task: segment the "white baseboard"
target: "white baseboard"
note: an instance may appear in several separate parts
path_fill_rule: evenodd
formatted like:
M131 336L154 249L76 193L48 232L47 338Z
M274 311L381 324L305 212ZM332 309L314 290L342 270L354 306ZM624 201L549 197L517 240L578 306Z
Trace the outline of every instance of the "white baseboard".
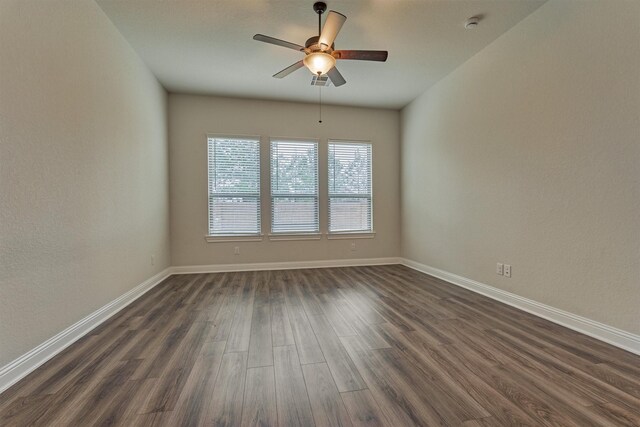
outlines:
M519 309L610 344L636 354L640 355L640 336L563 310L558 309L470 279L407 259L400 259L403 265L488 297Z
M79 339L161 282L170 275L170 268L167 268L137 286L64 330L13 361L0 368L0 393L7 389Z
M229 264L198 265L194 266L175 266L171 268L171 274L177 274L210 273L219 272L244 271L279 270L294 269L319 268L379 265L400 264L402 258L391 257L386 258L350 259L332 260L308 261L275 262L263 263Z

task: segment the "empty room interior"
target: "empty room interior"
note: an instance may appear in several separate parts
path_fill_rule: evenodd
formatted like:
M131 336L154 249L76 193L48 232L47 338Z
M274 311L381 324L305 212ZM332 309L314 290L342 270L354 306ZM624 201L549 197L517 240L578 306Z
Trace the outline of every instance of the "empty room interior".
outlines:
M247 0L0 0L0 426L640 426L640 1L632 0Z

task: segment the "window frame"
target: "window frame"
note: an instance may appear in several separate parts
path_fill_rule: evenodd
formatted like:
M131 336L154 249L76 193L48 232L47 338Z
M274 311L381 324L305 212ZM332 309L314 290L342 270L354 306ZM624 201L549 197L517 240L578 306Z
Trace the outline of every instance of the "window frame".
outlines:
M206 133L206 140L207 176L207 233L204 240L211 243L241 241L262 241L263 236L262 231L262 222L263 218L262 211L262 146L261 137L257 135L248 135L218 134ZM211 157L209 149L210 140L214 140L221 139L237 140L256 143L258 152L257 177L257 193L222 193L213 195L211 185L211 179L209 173L211 166ZM211 197L233 197L235 196L240 197L255 197L258 203L257 210L257 233L236 232L214 233L210 227L211 223Z
M376 233L374 227L374 205L373 174L374 144L369 140L345 140L331 138L327 140L327 235L327 239L373 238L374 238ZM331 145L368 145L370 150L369 169L369 194L365 196L357 194L338 194L332 195L331 188L329 184L331 163L332 159L330 155ZM369 229L331 231L331 198L364 198L368 199L370 208L369 217L370 226Z
M320 240L322 235L320 227L320 215L321 211L320 206L320 178L319 174L320 158L320 140L315 138L281 137L269 137L269 150L268 155L269 171L268 175L269 179L269 217L270 221L269 228L269 240L274 241ZM274 196L273 187L273 144L278 142L285 143L305 143L314 144L315 148L315 195L310 195L294 194L289 196L283 195L278 195ZM316 229L312 231L297 231L293 230L279 231L274 231L274 197L305 198L315 198L315 205Z

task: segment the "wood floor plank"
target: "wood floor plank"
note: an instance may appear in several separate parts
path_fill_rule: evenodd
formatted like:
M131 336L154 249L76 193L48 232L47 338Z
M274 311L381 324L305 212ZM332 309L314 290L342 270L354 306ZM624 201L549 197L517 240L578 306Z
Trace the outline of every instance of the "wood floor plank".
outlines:
M73 407L66 410L62 416L55 420L62 425L81 425L83 420L94 419L102 411L106 411L112 404L124 387L125 393L129 393L132 383L128 381L132 374L139 365L141 360L132 359L132 360L122 362L119 366L110 373L80 401L73 405Z
M159 375L159 380L156 387L150 395L145 412L164 412L173 410L182 391L208 334L211 327L210 323L202 322L194 322L181 343L181 346L171 352L172 356L164 365Z
M475 364L474 371L478 377L488 384L500 394L509 400L516 406L521 409L538 424L547 426L558 425L578 426L583 425L577 421L573 422L570 415L563 411L559 411L552 401L546 396L529 387L528 384L523 384L513 379L508 370L499 365L494 367L482 367ZM465 356L457 349L448 349L450 356L460 360ZM473 367L474 362L467 359L464 361Z
M224 302L225 297L229 290L227 284L232 274L229 271L224 273L208 274L205 278L206 285L205 290L195 305L194 309L198 310L199 314L195 321L207 321L214 322L217 315Z
M251 325L253 312L253 308L258 272L246 272L241 275L240 279L242 283L242 289L238 303L235 311L226 345L226 352L244 352L248 351L251 333Z
M338 337L345 336L352 336L357 334L355 330L351 327L332 302L333 300L341 298L338 294L339 290L339 283L330 272L331 269L320 269L319 274L325 285L321 293L316 294L317 298L323 313L327 318L333 327L335 332Z
M459 416L461 421L491 416L449 373L447 369L433 363L431 359L423 357L422 352L416 348L414 342L406 337L415 333L413 332L403 333L401 330L390 324L375 326L388 333L387 341L392 342L399 348L383 349L377 353L390 363L390 368L420 396L426 399L425 404L430 405L443 419L454 419Z
M221 306L216 314L212 327L211 334L211 338L215 341L227 341L230 333L236 310L242 289L241 282L242 273L237 272L231 274L227 286L227 291Z
M493 340L495 336L487 334L483 337L498 349L502 349L504 355L511 359L502 365L508 367L517 372L518 377L526 377L528 382L539 388L548 388L547 394L556 395L559 400L566 400L572 405L589 406L606 402L606 398L597 394L591 393L588 388L584 388L579 380L570 382L562 381L560 374L555 371L548 365L540 363L536 358L535 354L530 353L524 344L519 351L515 351L508 345L504 345L505 341L497 342Z
M175 293L175 286L184 284L184 278L178 278L172 277L165 280L145 294L145 298L139 298L119 312L107 322L100 325L89 333L93 335L98 335L105 331L124 325L131 317L143 316L143 321L138 328L148 328L148 323L158 318L161 310L160 303L165 303L170 300Z
M202 294L206 291L205 287L207 286L207 274L196 274L193 282L187 296L183 301L183 305L190 305L202 300Z
M400 265L252 272L187 274L171 276L0 395L0 426L99 425L144 426L217 425L372 425L411 426L415 425L508 426L640 426L640 357L472 292Z
M172 412L154 412L156 413L141 414L137 416L131 425L135 425L137 427L170 427L174 426L170 423L172 418Z
M488 343L498 350L502 350L506 354L510 354L517 360L528 358L552 371L553 375L558 375L556 382L563 383L564 387L570 388L575 392L579 392L596 402L601 401L616 401L628 406L640 408L640 400L618 388L592 375L591 365L580 360L575 360L571 364L572 358L569 354L564 354L565 358L558 358L545 349L520 339L519 335L512 332L507 333L499 330L491 330L486 336ZM570 386L566 380L567 376L571 377ZM517 348L518 357L514 352L513 348Z
M278 413L278 421L280 426L313 426L314 422L309 400L299 359L295 346L285 346L281 347L274 347L274 363L276 390Z
M423 313L436 319L449 319L456 318L457 314L449 309L445 305L441 304L441 300L447 295L439 295L428 291L426 287L415 286L416 284L406 280L406 278L399 276L395 288L403 292L410 301L415 302L415 298L416 294L424 296L420 300L420 304L415 308L422 309ZM375 267L368 269L361 269L360 272L379 287L384 287L384 284L389 283L388 276L380 273ZM397 325L402 329L401 325Z
M401 352L395 349L386 349L374 350L373 352L378 361L390 374L401 389L405 390L405 394L413 393L417 398L416 406L422 408L427 413L434 416L441 423L451 422L460 423L466 420L490 415L462 389L458 385L448 384L447 378L444 377L434 369L427 365L418 367Z
M117 327L113 331L102 333L94 340L83 341L80 345L85 348L85 352L73 353L67 364L60 368L54 367L54 363L42 369L53 374L33 390L31 394L53 394L57 393L74 381L98 374L101 369L108 369L110 363L132 359L124 354L127 348L136 341L137 333L126 328Z
M294 285L292 288L300 300L307 315L316 315L322 313L322 309L313 291L314 287L311 282L318 280L317 274L317 269L311 269L307 270L289 270L287 273L291 276L291 281Z
M100 409L93 417L94 421L93 426L105 426L122 425L129 422L127 409L131 408L131 401L135 399L144 388L149 380L139 380L137 381L128 381L120 387L108 403L103 402L99 405ZM84 422L85 418L79 420L80 423Z
M229 292L229 288L225 287L218 287L207 297L207 301L205 305L201 310L200 314L196 320L199 321L208 321L212 323L212 333L217 333L218 331L213 326L219 313L223 306L227 295Z
M205 425L228 426L236 426L240 424L242 419L242 412L244 393L245 378L247 366L247 352L233 352L224 354L215 383L212 402L211 400L203 417Z
M19 396L11 400L10 404L4 406L0 418L0 425L9 425L13 426L30 425L44 425L43 419L46 420L48 416L48 411L51 407L58 399L53 395L34 395L25 397ZM54 410L53 415L58 414Z
M256 289L251 325L248 360L248 366L249 368L273 365L273 359L271 321L271 309L269 299L269 286L266 273L259 278L259 283Z
M149 348L141 353L142 365L134 377L134 379L157 378L165 371L166 367L178 349L183 348L182 344L187 338L190 331L194 332L194 326L198 325L204 327L203 323L195 324L196 312L188 310L175 311L176 322L170 332L166 334L159 333L157 340L151 341Z
M120 369L127 363L120 360L119 356L122 347L132 340L136 332L127 330L123 335L116 335L117 339L110 341L107 347L96 352L88 351L91 356L90 360L80 368L70 373L69 378L59 390L52 394L37 394L14 400L0 415L0 425L6 424L27 425L41 425L64 414L68 408L76 408L89 397L92 389L96 387L115 371Z
M314 419L316 426L321 427L325 426L329 427L336 426L352 426L351 422L341 397L332 376L326 363L316 363L302 366L305 381L308 393Z
M273 366L251 368L247 370L244 401L242 417L242 426L260 427L263 426L276 426L278 422L276 398L275 375Z
M365 384L353 362L329 323L324 315L316 315L308 317L313 330L315 333L326 361L330 369L338 389L340 392L358 390L366 388Z
M494 427L500 425L497 421L497 420L492 417L481 418L483 419L470 420L466 421L461 424L462 427Z
M150 363L157 354L160 344L172 331L180 327L180 323L183 317L189 315L189 310L180 310L175 306L170 306L173 313L172 317L163 316L155 309L151 311L150 315L155 316L157 312L156 320L152 322L145 321L138 330L140 331L137 335L137 339L133 341L131 346L127 348L123 359L143 359ZM146 374L146 369L140 368L140 375ZM159 302L160 305L169 302Z
M215 384L222 361L225 348L226 342L215 341L211 341L204 344L179 397L171 414L170 422L174 425L198 425L206 422L209 406L214 399Z
M349 414L352 422L355 427L374 427L391 426L391 424L386 418L380 409L370 390L366 389L342 393L342 399Z
M406 317L408 306L415 310L415 299L408 296L405 298L399 298L398 292L392 292L387 286L387 282L381 277L372 273L371 269L356 267L355 270L366 279L355 283L358 293L363 293L368 291L374 295L369 298L376 303L374 305L376 311L386 322L374 322L377 323L390 323L404 331L411 331L416 328ZM425 319L424 314L418 318Z
M378 404L381 410L393 425L438 425L440 421L430 408L423 408L416 402L414 391L405 392L405 387L395 379L393 375L374 356L372 352L359 336L352 336L340 338Z
M342 315L362 339L369 349L373 349L390 348L390 344L384 340L384 339L379 333L374 330L372 326L363 321L354 311L352 306L342 299L333 300L333 303L341 313Z
M536 422L517 406L499 393L475 374L475 367L469 367L450 355L446 350L457 352L462 351L452 346L431 346L417 340L408 338L409 346L413 346L415 352L437 364L451 375L470 396L492 415L497 424L504 425L536 426ZM402 344L406 345L407 341Z
M633 427L640 426L640 407L635 411L616 403L606 403L597 405L587 408L587 412L591 414L597 414L599 417L607 419L609 422L603 425L615 425Z
M126 396L125 400L126 404L121 408L113 408L113 411L103 414L103 417L108 418L116 411L118 412L117 417L121 417L122 422L114 422L113 425L133 425L136 423L141 411L141 408L144 408L150 394L157 385L158 379L156 378L147 378L149 379L138 380L134 380L135 388L131 394Z
M339 292L343 297L353 308L353 309L364 322L368 324L379 324L388 322L376 309L377 296L374 294L367 297L364 293L369 289L363 284L367 281L363 275L352 274L356 271L354 268L348 268L344 270L344 276L345 280L350 282L352 288L340 288Z
M324 362L325 360L315 335L312 329L300 298L295 291L293 285L289 287L285 287L285 299L293 335L300 361L303 364Z
M294 345L295 343L288 313L283 289L284 283L282 271L275 271L269 283L269 291L271 314L272 338L272 346L279 346Z
M70 346L61 353L30 374L22 381L0 395L0 412L14 399L21 396L52 394L60 390L73 376L73 372L77 372L88 363L87 359L92 360L91 355L100 351L109 346L109 341L118 335L89 335L76 342L78 345ZM92 351L86 351L89 347Z
M632 377L628 377L616 369L604 363L600 363L595 366L591 372L593 376L627 393L628 394L640 399L640 381Z

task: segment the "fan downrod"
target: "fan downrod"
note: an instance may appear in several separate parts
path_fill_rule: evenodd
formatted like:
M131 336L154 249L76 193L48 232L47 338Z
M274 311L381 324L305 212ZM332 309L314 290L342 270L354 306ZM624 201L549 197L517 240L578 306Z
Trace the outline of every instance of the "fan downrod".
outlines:
M317 14L321 15L326 11L327 7L326 3L322 2L317 2L313 4L313 9Z

